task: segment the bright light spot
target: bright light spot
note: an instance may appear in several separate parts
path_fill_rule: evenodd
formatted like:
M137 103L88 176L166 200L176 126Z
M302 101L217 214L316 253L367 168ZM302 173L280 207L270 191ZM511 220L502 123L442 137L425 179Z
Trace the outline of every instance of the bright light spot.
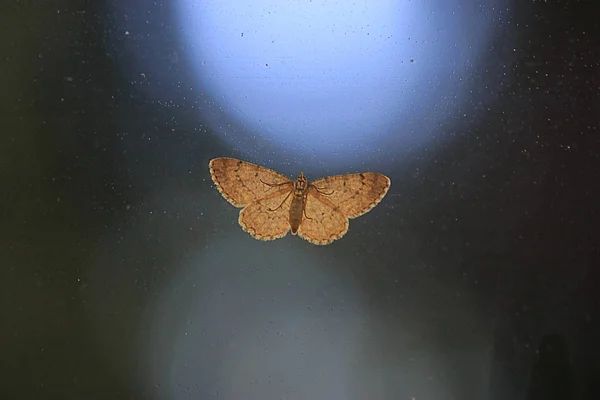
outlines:
M219 104L212 126L238 150L253 153L258 143L265 144L286 157L328 159L328 163L345 163L354 158L363 159L379 155L392 155L425 143L444 120L452 119L460 106L461 94L468 89L464 79L478 59L491 31L491 22L496 13L491 6L500 0L488 0L488 5L464 5L459 0L415 1L369 0L346 2L317 1L301 2L266 0L214 1L180 0L178 9L180 22L201 87Z

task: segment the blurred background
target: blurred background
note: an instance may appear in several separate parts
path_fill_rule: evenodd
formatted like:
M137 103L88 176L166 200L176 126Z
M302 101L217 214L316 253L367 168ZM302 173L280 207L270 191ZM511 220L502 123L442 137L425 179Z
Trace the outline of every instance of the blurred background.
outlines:
M0 68L0 399L433 399L599 399L600 351L597 291L600 172L600 52L596 6L579 1L443 0L272 1L265 0L79 1L60 0L49 2L12 1L0 6L2 26ZM311 179L338 173L377 171L392 178L391 191L373 211L351 222L346 237L320 248L291 235L273 242L257 242L240 229L237 213L213 187L208 170L209 159L229 155L272 168L293 178L302 170Z

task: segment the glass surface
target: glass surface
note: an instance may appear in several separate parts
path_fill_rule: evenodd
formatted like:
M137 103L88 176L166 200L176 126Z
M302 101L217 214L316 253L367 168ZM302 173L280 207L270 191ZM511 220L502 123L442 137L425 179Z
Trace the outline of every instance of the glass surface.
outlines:
M211 1L207 0L14 2L0 6L2 23L0 155L0 399L362 399L467 400L600 399L600 330L597 299L600 180L600 53L597 12L581 2L544 2L503 0ZM278 171L294 181L302 171L310 182L329 175L376 172L391 178L391 187L381 202L366 214L351 220L347 234L327 246L317 246L290 234L273 241L255 240L238 225L239 209L226 202L211 179L208 162L215 157L232 157Z

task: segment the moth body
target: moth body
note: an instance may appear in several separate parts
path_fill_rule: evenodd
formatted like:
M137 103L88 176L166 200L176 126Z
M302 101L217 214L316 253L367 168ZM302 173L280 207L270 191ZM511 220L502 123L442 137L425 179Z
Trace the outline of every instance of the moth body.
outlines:
M306 203L306 199L308 190L308 183L302 172L295 183L294 181L294 190L290 208L289 220L290 224L290 228L292 235L296 235L303 218L304 211Z

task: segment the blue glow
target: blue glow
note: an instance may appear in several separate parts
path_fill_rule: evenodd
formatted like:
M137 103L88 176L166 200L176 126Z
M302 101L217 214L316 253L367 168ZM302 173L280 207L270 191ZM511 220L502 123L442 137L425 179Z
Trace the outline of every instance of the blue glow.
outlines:
M352 2L251 0L221 1L178 0L179 22L200 86L216 103L213 128L238 151L253 156L258 145L281 157L309 160L326 158L328 166L352 163L375 157L391 160L401 153L424 145L445 122L456 118L465 92L471 89L465 78L478 63L502 14L495 0L480 2L453 0L414 1L358 0Z

